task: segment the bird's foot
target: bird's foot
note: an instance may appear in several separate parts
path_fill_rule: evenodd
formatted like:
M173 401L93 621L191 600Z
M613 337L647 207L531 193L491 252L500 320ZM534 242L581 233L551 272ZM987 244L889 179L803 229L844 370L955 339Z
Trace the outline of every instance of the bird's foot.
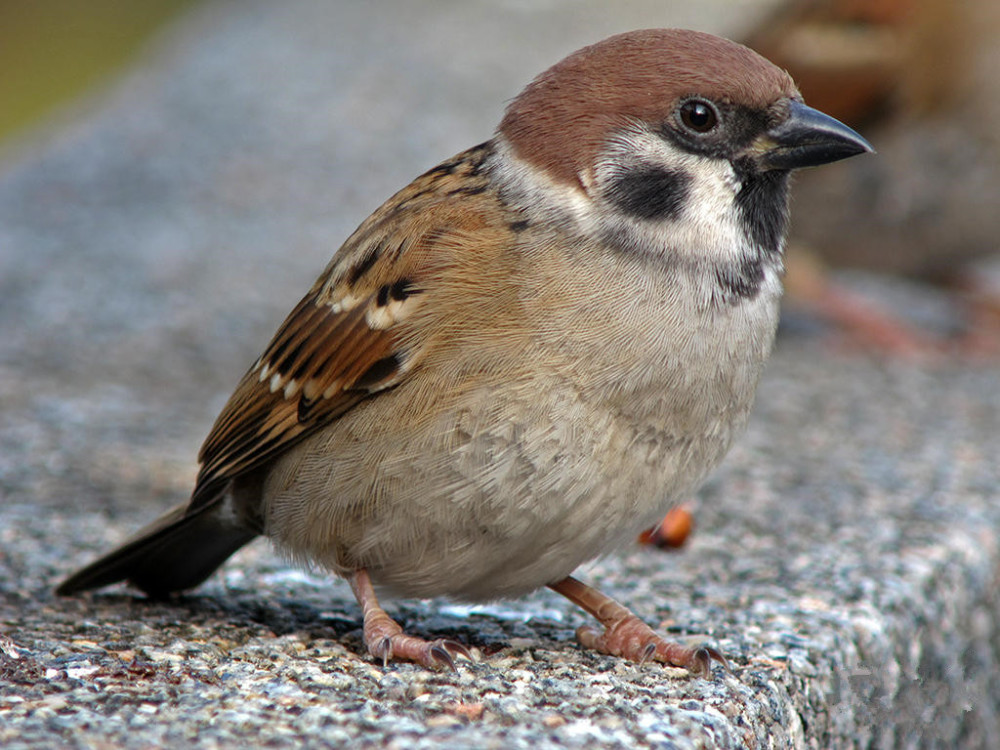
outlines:
M455 657L460 656L473 661L472 653L459 642L446 639L427 640L404 633L401 626L390 617L380 606L367 572L362 569L355 572L350 578L352 589L362 609L364 618L363 639L369 654L387 664L391 661L402 660L411 661L431 669L445 667L456 671Z
M712 662L717 661L729 671L728 662L718 649L706 646L690 647L665 639L629 610L611 598L571 577L567 578L549 586L590 613L599 621L603 629L590 626L583 626L577 630L577 637L581 645L610 655L622 657L640 663L655 661L687 669L697 676L706 677L710 675Z
M633 613L624 618L608 625L603 630L593 626L581 626L576 633L578 641L585 647L614 656L619 656L643 664L650 661L655 661L686 669L698 677L710 677L712 661L717 661L729 670L727 660L717 649L706 646L689 647L663 638Z

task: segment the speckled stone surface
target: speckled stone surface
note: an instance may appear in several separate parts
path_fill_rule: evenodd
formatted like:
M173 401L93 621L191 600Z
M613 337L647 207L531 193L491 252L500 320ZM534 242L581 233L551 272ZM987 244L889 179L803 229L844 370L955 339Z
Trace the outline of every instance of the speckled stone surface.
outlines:
M530 76L575 47L628 27L677 24L731 32L748 3L414 3L356 4L213 3L187 17L115 90L67 113L48 133L7 153L0 174L0 745L5 748L198 746L784 748L986 747L1000 732L998 533L1000 524L1000 369L995 362L880 362L840 352L800 329L780 340L749 431L699 496L696 534L680 553L630 548L579 573L675 637L715 643L731 660L732 674L717 667L711 680L585 652L572 642L586 616L552 593L476 608L442 602L397 601L388 605L413 633L453 637L474 646L478 659L454 673L372 663L361 647L359 614L345 583L289 567L261 541L242 551L202 588L171 603L151 603L120 587L69 600L50 594L57 579L122 539L191 489L196 449L232 386L347 233L392 191L435 162L488 136L504 103ZM921 302L919 287L894 292Z

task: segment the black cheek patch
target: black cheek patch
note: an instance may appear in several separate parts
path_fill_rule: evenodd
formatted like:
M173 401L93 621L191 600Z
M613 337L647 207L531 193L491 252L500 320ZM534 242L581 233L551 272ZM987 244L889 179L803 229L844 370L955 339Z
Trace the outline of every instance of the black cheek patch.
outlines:
M678 219L683 209L689 192L692 177L683 171L651 166L639 166L624 173L612 184L609 193L610 200L620 211L635 218L646 220Z

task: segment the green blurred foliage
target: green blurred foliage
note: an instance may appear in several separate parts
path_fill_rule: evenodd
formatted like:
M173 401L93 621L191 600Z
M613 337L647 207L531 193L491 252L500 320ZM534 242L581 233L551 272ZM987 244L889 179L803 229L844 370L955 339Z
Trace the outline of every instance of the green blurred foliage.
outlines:
M155 31L179 12L197 0L0 0L0 142L38 122L59 105L102 81L127 64Z

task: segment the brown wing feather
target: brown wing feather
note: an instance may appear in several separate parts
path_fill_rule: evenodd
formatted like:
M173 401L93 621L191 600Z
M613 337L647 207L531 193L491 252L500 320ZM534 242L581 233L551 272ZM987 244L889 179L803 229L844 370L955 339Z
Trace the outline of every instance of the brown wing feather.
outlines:
M433 283L443 253L449 252L449 228L460 231L450 220L465 197L485 190L486 178L478 173L490 147L485 145L466 152L422 175L380 208L350 237L309 293L288 316L259 360L244 376L215 423L199 454L201 466L189 513L212 499L227 481L264 463L306 436L333 421L367 397L398 383L418 360L421 342L395 325L419 307L427 282Z
M310 431L334 419L366 396L369 391L351 390L359 374L389 353L392 345L390 332L372 330L365 321L366 303L344 313L337 313L310 294L294 311L258 363L245 375L217 420L200 453L201 466L195 497L211 495L210 487L257 466ZM308 333L320 345L307 348L293 342ZM331 389L337 379L342 386ZM309 383L308 393L302 383Z

